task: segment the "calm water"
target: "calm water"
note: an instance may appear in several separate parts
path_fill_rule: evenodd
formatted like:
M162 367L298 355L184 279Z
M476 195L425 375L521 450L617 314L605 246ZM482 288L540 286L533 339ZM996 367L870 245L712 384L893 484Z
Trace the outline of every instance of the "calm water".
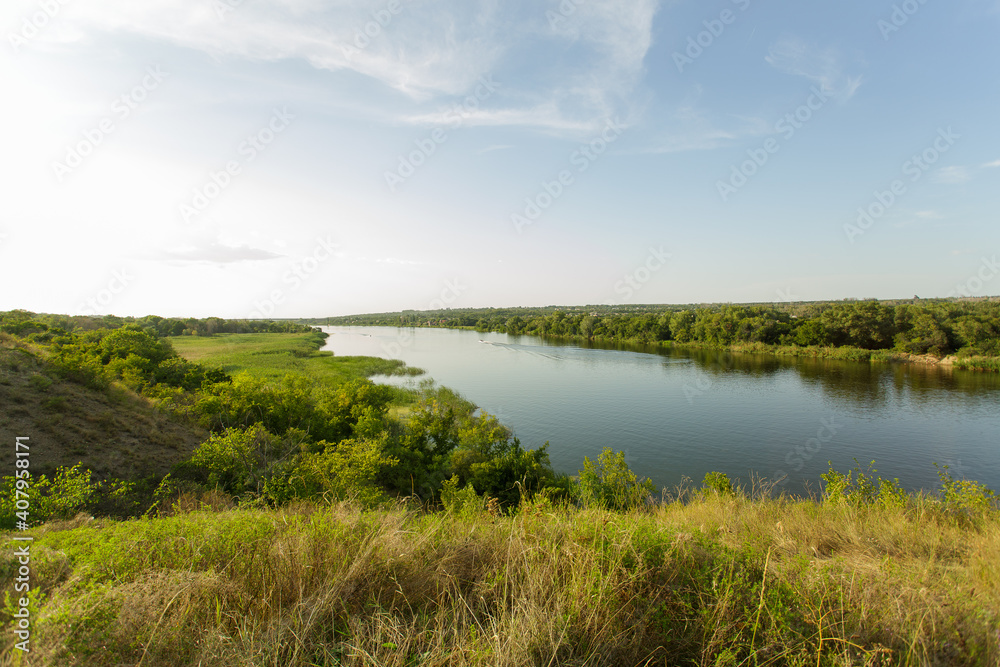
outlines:
M606 445L625 452L632 469L663 487L674 487L685 476L700 482L706 472L721 471L746 482L754 474L773 479L788 474L784 488L794 493L818 489L829 460L842 471L851 467L855 457L865 465L874 458L880 476L897 477L907 489L932 488L939 483L932 462L951 465L952 472L1000 489L1000 376L906 365L873 366L859 363L732 354L707 351L659 351L556 344L535 338L438 329L399 329L375 327L326 327L329 337L326 348L339 356L361 355L397 358L427 371L427 376L415 379L375 378L393 384L415 383L427 377L455 390L509 426L526 447L536 447L549 440L551 461L556 469L573 474L582 467L583 456L595 457Z

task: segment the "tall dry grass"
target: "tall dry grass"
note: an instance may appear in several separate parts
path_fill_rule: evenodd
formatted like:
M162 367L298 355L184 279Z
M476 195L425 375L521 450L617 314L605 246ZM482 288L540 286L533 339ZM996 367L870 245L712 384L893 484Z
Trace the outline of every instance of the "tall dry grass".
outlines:
M34 583L45 595L34 608L33 650L20 665L272 666L367 665L996 665L1000 662L1000 525L995 514L958 519L927 498L913 498L906 508L858 507L815 502L709 494L629 514L528 504L512 517L489 512L430 513L399 507L375 512L304 504L275 511L201 510L139 521L76 521L36 529L32 564ZM4 664L15 664L10 628L5 631Z

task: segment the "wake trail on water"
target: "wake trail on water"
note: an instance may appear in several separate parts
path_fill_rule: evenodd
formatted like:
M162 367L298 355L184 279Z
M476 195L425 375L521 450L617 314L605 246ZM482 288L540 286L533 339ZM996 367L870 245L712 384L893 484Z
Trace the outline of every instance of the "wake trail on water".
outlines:
M565 357L536 351L532 346L528 346L480 340L480 343L502 348L512 352L518 352L528 354L534 356L546 358L551 360L562 361L566 359Z

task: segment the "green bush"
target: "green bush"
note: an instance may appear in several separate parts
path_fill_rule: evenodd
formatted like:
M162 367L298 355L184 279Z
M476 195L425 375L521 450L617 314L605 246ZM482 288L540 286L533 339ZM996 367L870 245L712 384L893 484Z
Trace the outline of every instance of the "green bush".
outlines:
M736 493L729 478L726 474L719 472L710 472L705 475L702 487L704 492L714 493L721 496L731 496Z
M283 458L282 443L261 424L255 424L247 428L230 428L219 434L214 434L196 450L190 460L191 465L204 469L207 473L209 486L217 486L234 495L239 495L247 492L258 493L262 492L268 466Z
M79 464L70 468L60 467L51 481L46 475L24 477L19 479L11 476L0 479L0 530L11 530L26 516L28 526L38 525L47 521L72 518L79 512L90 509L100 490L100 485L92 479L91 471L83 469ZM18 499L27 501L28 507L25 511L17 508ZM27 495L18 497L17 490Z
M899 485L898 477L890 480L876 476L877 471L874 467L875 461L870 462L867 473L862 470L858 461L854 459L856 466L845 474L834 469L831 461L828 472L820 476L826 484L824 495L826 501L833 504L844 503L857 507L868 505L878 505L884 507L904 507L907 501L907 494Z
M596 464L587 457L584 458L584 469L579 472L578 497L585 506L593 506L616 510L631 510L646 505L655 488L651 480L640 481L627 465L624 452L615 452L610 448L605 448L599 456Z
M459 488L459 476L454 474L451 478L443 481L441 491L441 503L446 513L462 516L474 516L486 510L486 497L478 495L474 487L470 484L463 488Z
M979 482L965 479L957 480L951 475L948 465L940 466L935 463L942 486L941 493L942 499L947 509L968 516L982 515L997 508L997 502L995 492Z

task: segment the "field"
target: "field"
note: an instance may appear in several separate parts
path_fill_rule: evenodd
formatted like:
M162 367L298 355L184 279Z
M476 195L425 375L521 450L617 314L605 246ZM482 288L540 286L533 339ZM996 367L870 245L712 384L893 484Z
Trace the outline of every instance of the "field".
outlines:
M276 380L289 373L300 373L325 383L338 384L355 378L376 375L420 375L422 370L408 367L400 360L365 357L335 357L332 352L318 350L324 340L315 334L219 334L209 337L179 336L168 339L180 356L190 361L220 368L231 374L245 372L261 379Z

